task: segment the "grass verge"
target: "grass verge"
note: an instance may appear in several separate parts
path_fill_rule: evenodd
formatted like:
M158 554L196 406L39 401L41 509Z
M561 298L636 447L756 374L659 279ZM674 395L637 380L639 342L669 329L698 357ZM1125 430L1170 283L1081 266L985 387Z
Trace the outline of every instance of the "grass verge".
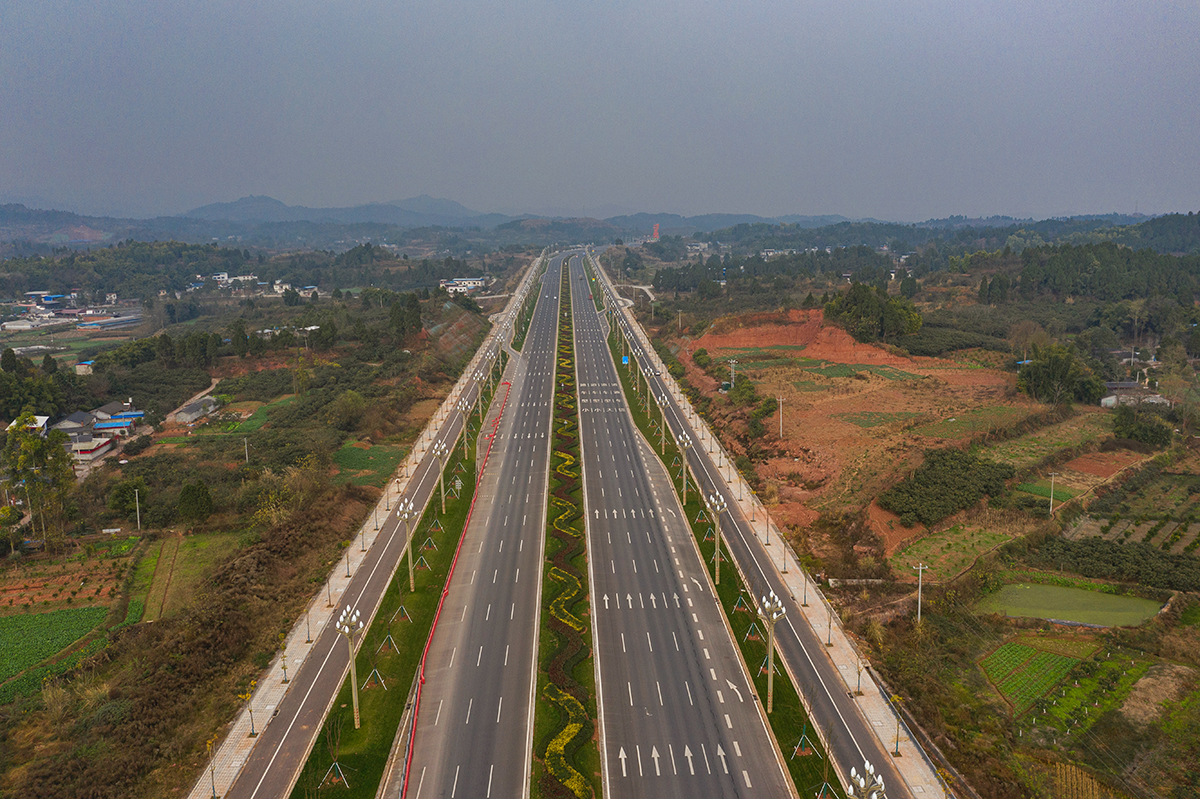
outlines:
M349 679L344 683L291 795L295 799L314 796L335 786L339 796L375 798L437 608L471 504L475 487L470 481L457 498L449 488L456 475L475 475L476 446L468 445L465 459L461 445L452 448L444 472L447 488L446 514L441 514L437 489L413 532L413 559L418 565L415 593L408 593L407 559L402 561L359 648L356 663L360 692L361 729L354 730ZM329 770L336 760L346 780ZM485 390L482 402L491 402L491 392ZM466 432L476 438L479 432L468 427Z

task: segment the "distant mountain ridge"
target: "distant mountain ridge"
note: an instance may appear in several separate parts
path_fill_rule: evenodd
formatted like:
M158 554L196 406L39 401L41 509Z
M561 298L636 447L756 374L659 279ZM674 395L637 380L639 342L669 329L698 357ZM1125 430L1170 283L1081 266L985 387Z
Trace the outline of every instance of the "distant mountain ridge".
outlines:
M484 214L467 208L456 201L434 198L427 195L385 203L371 203L349 207L310 208L303 206L290 206L272 197L251 195L231 202L215 203L199 207L180 215L187 218L245 223L307 222L345 224L375 223L407 227L443 226L448 227L477 227L490 228L518 218L500 214Z

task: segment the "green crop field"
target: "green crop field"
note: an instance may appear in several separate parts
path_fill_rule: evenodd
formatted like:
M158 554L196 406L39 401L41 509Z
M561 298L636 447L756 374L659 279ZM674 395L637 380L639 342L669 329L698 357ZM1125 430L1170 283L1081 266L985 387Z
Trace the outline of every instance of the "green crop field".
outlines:
M1007 642L984 658L980 664L989 679L1012 705L1016 716L1029 709L1034 703L1062 680L1080 660L1059 654L1039 650L1023 644Z
M0 651L5 654L0 662L0 683L5 681L61 651L89 632L102 622L108 611L108 607L90 607L86 608L68 608L40 614L28 614L0 617Z
M359 447L352 442L347 442L334 454L334 460L341 470L337 480L353 482L358 485L369 485L382 488L395 471L408 450L404 448L377 445L366 448Z
M980 554L987 552L1012 538L1013 536L977 527L967 527L957 525L944 531L926 536L910 544L889 559L896 573L916 575L912 568L923 562L930 567L924 574L924 580L938 582L951 579L971 567Z
M952 418L915 428L913 432L923 436L934 438L958 438L984 432L1003 425L1019 421L1027 415L1026 410L1005 406L993 406L965 411Z
M1105 626L1135 626L1154 616L1162 605L1152 600L1116 595L1060 586L1020 583L1007 585L1000 590L985 597L977 604L976 609L984 613L996 613L1008 616L1056 619Z
M1018 469L1035 465L1053 453L1102 438L1111 432L1111 419L1109 415L1089 413L1075 416L1063 422L1051 425L1028 434L980 449L978 453L990 459L1012 465Z
M869 412L834 414L835 418L860 427L868 428L878 427L895 422L908 420L921 415L913 412Z
M1049 499L1051 495L1051 483L1048 479L1035 482L1023 483L1016 486L1016 490ZM1064 502L1077 496L1080 492L1063 486L1061 483L1056 482L1053 487L1053 497L1055 502Z

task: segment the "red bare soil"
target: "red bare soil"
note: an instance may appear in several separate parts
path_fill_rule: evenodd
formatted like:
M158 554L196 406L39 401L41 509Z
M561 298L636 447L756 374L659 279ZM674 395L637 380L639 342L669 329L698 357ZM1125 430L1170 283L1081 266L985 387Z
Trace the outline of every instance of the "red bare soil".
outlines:
M1109 452L1097 452L1083 455L1065 464L1065 469L1071 470L1103 478L1111 477L1125 467L1142 459L1139 454L1125 450Z

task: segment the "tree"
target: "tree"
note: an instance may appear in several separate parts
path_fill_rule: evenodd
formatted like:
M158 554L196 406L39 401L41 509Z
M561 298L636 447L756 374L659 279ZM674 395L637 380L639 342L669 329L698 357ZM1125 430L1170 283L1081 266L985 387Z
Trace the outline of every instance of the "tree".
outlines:
M1052 344L1044 347L1034 345L1031 362L1022 366L1018 373L1018 387L1038 401L1056 406L1068 404L1074 400L1090 404L1098 402L1104 391L1104 386L1078 358L1073 348L1064 345Z
M0 370L9 373L15 373L18 367L18 361L15 352L12 348L5 348L0 356Z
M283 293L282 297L285 306L293 307L299 305L301 300L299 292L291 288L287 288Z
M1113 432L1116 437L1136 441L1157 447L1163 447L1171 442L1171 430L1162 419L1153 414L1135 410L1131 407L1122 405L1115 410L1113 420Z
M233 349L236 355L240 357L245 357L249 350L249 337L247 331L247 326L244 319L238 318L229 324L227 328L229 332Z
M109 509L120 514L126 518L132 518L136 513L141 500L147 496L148 488L143 478L137 477L121 481L116 484L110 493L107 504Z
M1022 353L1022 360L1028 360L1028 351L1031 346L1044 346L1050 342L1049 337L1039 323L1026 319L1011 326L1008 333L1008 339L1013 348Z
M177 506L177 511L182 518L197 521L202 521L208 518L213 511L213 501L207 485L200 481L188 481L183 484Z
M58 370L58 364L51 354L47 353L43 359L41 367L43 373L47 375L54 375Z
M3 455L5 477L9 491L27 501L32 521L46 542L47 547L53 550L61 549L64 539L63 514L66 495L74 481L74 474L68 449L69 437L60 430L52 430L44 439L38 431L33 413L27 411L18 416L5 437Z

